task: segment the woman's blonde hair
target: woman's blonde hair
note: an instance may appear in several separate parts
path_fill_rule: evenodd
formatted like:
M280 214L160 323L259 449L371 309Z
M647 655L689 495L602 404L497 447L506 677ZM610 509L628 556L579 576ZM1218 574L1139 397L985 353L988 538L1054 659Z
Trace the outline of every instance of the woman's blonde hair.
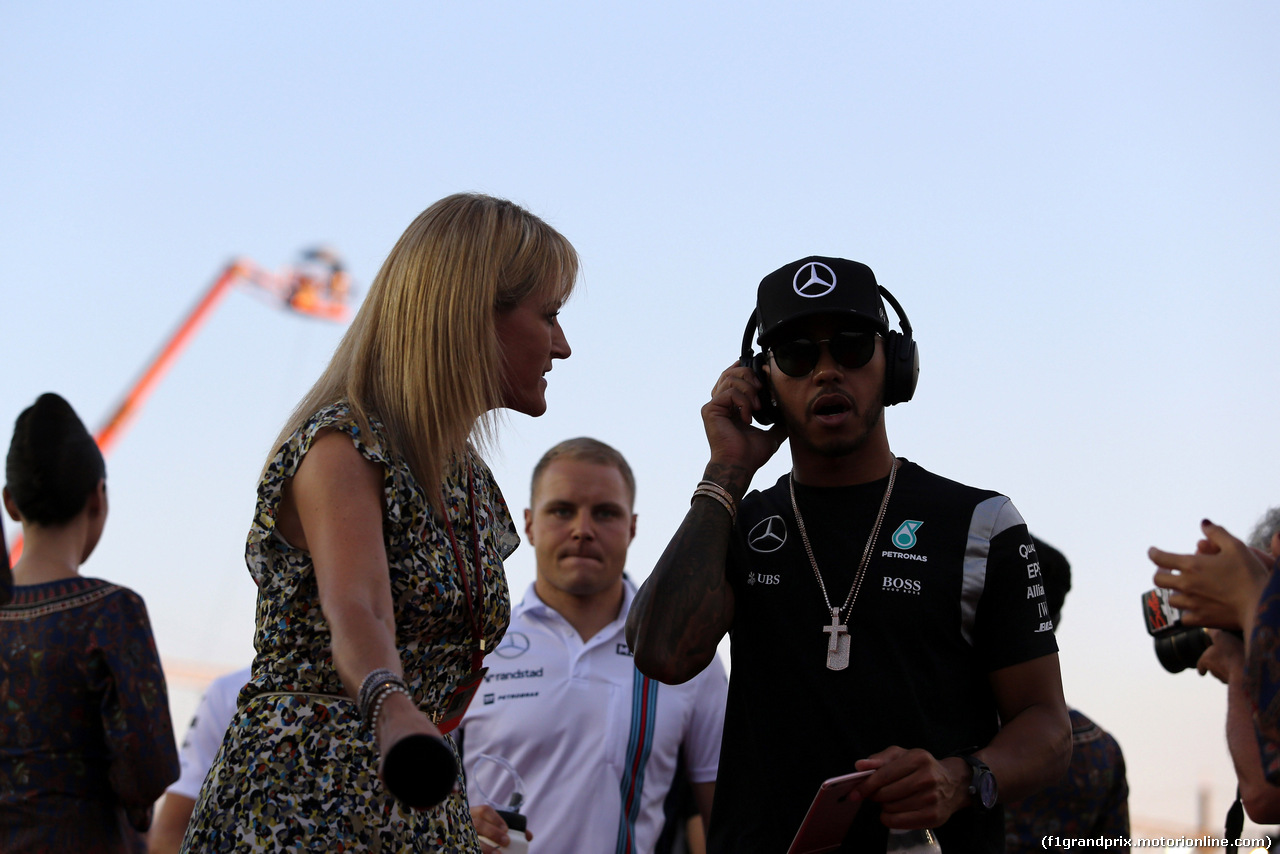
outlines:
M381 420L390 449L405 459L433 505L440 507L439 485L463 452L473 430L482 444L493 439L492 411L502 403L502 358L495 330L495 313L513 308L528 296L542 293L555 306L569 297L577 278L578 256L571 244L551 226L513 202L480 194L455 194L434 203L413 221L391 251L322 376L294 410L275 443L277 449L319 409L345 398L362 430L367 431L371 415Z

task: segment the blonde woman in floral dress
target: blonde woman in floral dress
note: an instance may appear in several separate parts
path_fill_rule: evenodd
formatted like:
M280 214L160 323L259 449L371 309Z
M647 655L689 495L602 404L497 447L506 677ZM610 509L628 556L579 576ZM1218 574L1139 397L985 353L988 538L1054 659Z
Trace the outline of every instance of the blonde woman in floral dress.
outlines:
M432 205L413 222L393 248L329 366L284 428L262 477L246 551L247 564L258 588L253 674L194 810L183 851L289 851L478 852L461 781L453 787L457 756L450 730L486 651L495 647L506 629L510 606L502 563L519 541L500 490L469 440L490 438L492 412L503 407L536 416L545 412L545 373L571 352L556 316L578 276L576 251L558 232L514 203L479 195L454 195Z

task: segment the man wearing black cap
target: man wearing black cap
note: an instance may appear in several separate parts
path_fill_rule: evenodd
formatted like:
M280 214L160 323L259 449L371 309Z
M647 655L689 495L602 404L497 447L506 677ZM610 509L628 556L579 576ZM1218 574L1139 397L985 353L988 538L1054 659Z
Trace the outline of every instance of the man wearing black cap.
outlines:
M872 770L855 791L864 800L840 851L883 851L888 829L934 828L946 853L1003 850L1002 800L1022 798L1063 775L1070 757L1070 727L1038 562L1026 525L1007 497L944 479L890 452L883 407L912 398L919 363L910 323L867 266L842 259L812 256L786 265L763 279L744 340L742 361L721 374L702 413L712 455L687 517L632 606L626 633L640 670L664 682L683 683L707 665L726 631L732 635L732 666L722 754L709 840L711 852L786 852L822 781L858 770ZM746 494L752 475L788 440L793 471L766 490ZM881 293L895 306L902 332L890 331ZM762 354L753 354L749 337L758 328Z

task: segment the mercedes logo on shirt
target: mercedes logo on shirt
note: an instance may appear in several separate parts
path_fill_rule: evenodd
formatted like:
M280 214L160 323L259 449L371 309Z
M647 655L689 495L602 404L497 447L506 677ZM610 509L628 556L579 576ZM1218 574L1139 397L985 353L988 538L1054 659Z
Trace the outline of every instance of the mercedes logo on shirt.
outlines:
M522 655L529 650L531 643L527 635L517 630L506 634L498 648L493 653L504 659L513 659Z
M808 298L816 298L824 296L833 291L836 285L836 276L832 268L821 262L813 261L801 266L797 271L793 279L793 288L798 295Z
M774 515L763 519L752 528L748 535L748 544L752 550L761 553L768 553L776 551L785 544L787 537L787 530L785 522L780 516Z

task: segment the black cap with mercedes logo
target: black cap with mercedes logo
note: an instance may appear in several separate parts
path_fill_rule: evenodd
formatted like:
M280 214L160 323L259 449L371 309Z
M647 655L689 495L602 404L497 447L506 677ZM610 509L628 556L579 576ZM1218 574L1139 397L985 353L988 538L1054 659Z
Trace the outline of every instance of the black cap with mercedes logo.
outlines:
M899 302L888 290L878 285L874 273L867 265L845 259L822 256L809 256L783 266L763 278L757 290L757 305L744 329L739 365L751 368L764 388L769 388L769 378L764 366L769 359L768 350L777 344L788 327L803 318L825 314L842 315L884 338L885 371L884 406L912 400L919 376L919 352L913 337L911 325ZM774 424L779 416L776 404L766 395L751 415L761 425ZM882 297L889 302L896 313L901 332L890 329ZM757 333L762 352L753 352L752 337Z
M883 335L889 331L887 316L874 273L867 265L846 259L820 256L809 256L785 265L764 277L759 284L757 296L759 340L763 346L768 346L774 333L781 327L799 319L818 314L845 313L854 315L868 326Z

